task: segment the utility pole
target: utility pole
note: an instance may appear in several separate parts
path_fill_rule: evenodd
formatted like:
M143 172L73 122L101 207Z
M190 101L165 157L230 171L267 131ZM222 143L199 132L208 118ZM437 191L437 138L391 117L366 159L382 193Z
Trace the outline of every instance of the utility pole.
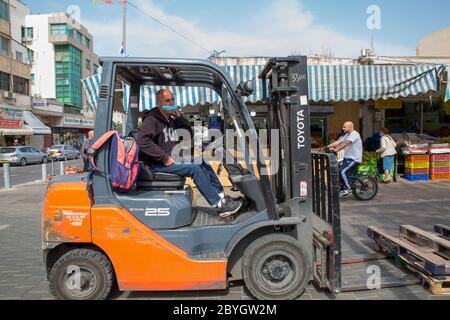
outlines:
M122 0L123 10L123 35L122 44L124 52L124 56L126 57L127 55L127 51L126 34L126 27L127 19L126 15L127 7L127 2L126 0Z

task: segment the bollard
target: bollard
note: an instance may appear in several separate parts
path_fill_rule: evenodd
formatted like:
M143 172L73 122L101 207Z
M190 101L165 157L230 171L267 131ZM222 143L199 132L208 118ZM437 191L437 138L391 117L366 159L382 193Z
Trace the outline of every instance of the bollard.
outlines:
M11 188L10 175L10 165L9 163L5 163L3 164L4 176L4 188L8 190L12 189Z
M64 175L64 162L60 160L60 175Z
M42 165L42 181L46 181L47 179L47 165L48 164L44 163Z

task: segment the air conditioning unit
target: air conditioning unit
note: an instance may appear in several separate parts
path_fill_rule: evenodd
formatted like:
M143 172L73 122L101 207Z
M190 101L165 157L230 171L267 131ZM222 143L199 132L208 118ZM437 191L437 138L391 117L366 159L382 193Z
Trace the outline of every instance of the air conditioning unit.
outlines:
M3 91L3 95L5 99L15 99L16 97L15 93L13 92L7 91Z

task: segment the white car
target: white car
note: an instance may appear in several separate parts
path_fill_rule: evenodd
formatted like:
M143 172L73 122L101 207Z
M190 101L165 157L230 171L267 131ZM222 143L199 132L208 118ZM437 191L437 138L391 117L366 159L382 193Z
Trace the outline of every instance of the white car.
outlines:
M70 160L75 159L79 159L80 157L80 152L72 146L70 145L54 145L50 147L49 147L47 152L49 158L58 160L65 159Z

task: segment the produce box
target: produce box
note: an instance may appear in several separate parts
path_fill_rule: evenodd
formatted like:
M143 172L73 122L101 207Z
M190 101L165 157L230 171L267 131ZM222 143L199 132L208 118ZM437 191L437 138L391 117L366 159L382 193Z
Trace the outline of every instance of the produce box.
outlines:
M404 177L406 180L413 181L428 181L430 178L429 174L423 174L417 175L405 174Z

